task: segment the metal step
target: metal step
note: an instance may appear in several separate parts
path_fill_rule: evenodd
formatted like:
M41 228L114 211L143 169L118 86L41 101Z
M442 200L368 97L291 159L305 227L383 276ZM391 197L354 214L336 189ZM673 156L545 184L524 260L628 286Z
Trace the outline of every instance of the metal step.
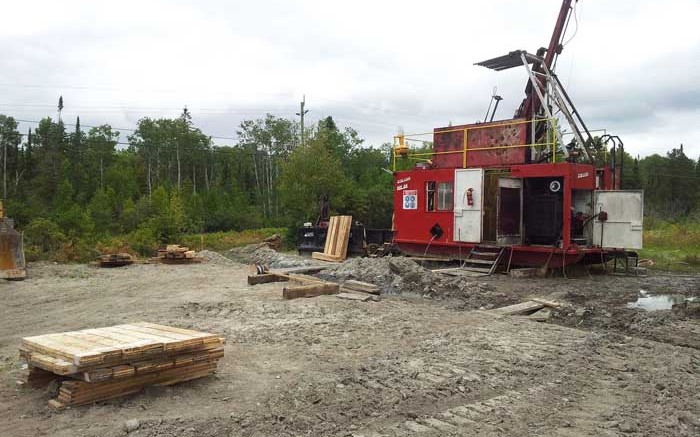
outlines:
M477 256L488 257L496 258L499 254L499 252L485 252L474 250L473 249L470 253L473 255Z
M467 264L471 263L474 264L478 264L491 266L494 264L495 260L487 260L472 258L471 258L464 260L464 263Z
M459 269L463 270L475 272L490 274L491 270L491 268L483 268L467 266L464 266Z

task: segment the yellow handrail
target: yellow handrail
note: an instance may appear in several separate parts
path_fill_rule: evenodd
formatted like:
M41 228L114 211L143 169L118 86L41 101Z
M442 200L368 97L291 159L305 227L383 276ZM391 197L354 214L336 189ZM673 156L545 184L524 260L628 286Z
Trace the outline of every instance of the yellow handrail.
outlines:
M432 132L413 134L402 134L393 137L394 143L392 148L393 170L396 171L396 156L413 157L452 154L460 153L463 157L461 162L466 169L468 160L468 152L500 149L504 149L528 147L551 147L551 162L556 163L556 147L557 137L555 129L557 129L557 122L556 118L541 118L533 120L523 120L511 121L495 124L473 125L470 126L446 130L437 130ZM468 134L470 130L474 130L515 125L534 122L532 121L547 121L551 127L550 141L539 143L534 143L513 145L473 148L468 148ZM409 141L428 143L427 141L410 138L420 136L446 133L463 132L463 142L461 150L455 150L440 152L418 152L408 153L407 150ZM401 153L396 153L399 148ZM397 148L397 142L400 144Z

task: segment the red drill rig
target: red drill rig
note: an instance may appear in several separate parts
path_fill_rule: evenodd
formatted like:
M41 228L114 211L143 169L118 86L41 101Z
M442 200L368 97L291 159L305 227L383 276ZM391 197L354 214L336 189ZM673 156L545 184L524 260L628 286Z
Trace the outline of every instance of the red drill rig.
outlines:
M623 148L619 137L607 135L601 139L613 146L610 152L591 147L594 140L569 95L554 72L557 57L563 50L562 40L572 12L572 0L564 0L548 47L540 49L534 54L521 50L475 64L498 71L519 67L525 68L528 79L524 100L512 119L434 128L430 150L412 148L414 141L423 146L428 142L420 139L420 134L394 136L394 241L404 253L423 256L428 255L461 260L464 266L477 272L490 274L502 263L512 266L560 267L580 263L602 263L614 257L636 256L627 250L642 248L643 192L634 190L620 190ZM415 164L411 170L395 171L399 160L408 160ZM566 124L573 139L565 144L560 124Z

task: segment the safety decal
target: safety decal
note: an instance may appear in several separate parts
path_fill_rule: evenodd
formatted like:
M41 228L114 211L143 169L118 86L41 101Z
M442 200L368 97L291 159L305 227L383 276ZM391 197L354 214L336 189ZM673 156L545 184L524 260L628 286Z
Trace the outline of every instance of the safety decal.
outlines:
M403 210L417 210L417 204L418 190L404 190L403 193Z

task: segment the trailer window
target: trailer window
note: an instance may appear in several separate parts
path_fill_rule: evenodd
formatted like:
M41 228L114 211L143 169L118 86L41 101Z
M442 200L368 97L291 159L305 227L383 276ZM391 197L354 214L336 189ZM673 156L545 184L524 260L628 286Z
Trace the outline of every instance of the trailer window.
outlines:
M443 211L447 211L452 210L453 192L453 187L452 183L448 182L439 182L437 188L438 198L438 202L437 209Z
M427 181L426 184L426 199L427 211L435 211L435 195L436 181Z

